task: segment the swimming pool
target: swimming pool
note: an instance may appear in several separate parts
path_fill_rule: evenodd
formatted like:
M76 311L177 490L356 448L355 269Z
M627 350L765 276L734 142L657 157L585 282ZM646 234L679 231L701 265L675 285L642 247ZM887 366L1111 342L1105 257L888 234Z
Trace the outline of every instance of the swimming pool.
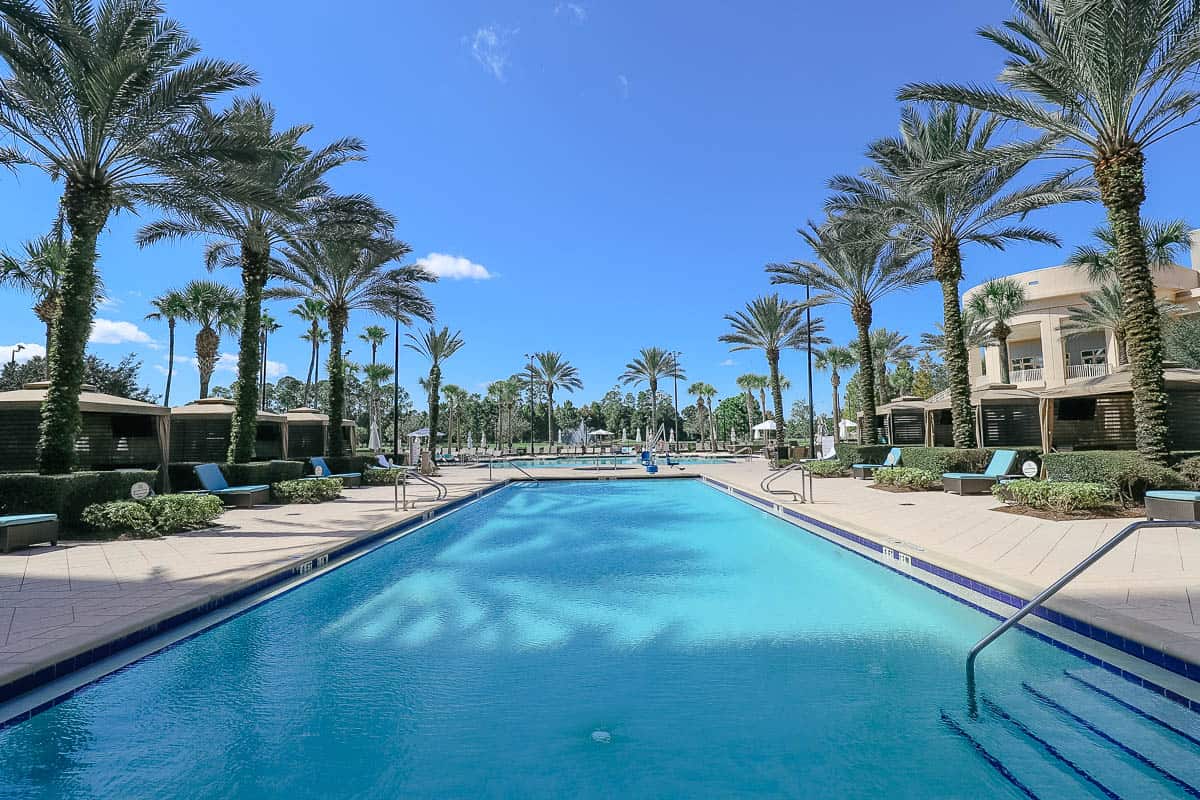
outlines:
M496 468L502 468L506 465L515 465L526 469L533 468L590 468L598 465L602 467L623 466L643 466L638 456L593 456L591 457L568 457L537 459L519 459L492 462ZM730 458L712 457L682 456L671 455L671 462L684 465L707 464L724 464L733 463ZM666 456L659 454L656 461L661 465L666 465Z
M0 733L0 797L661 797L782 796L860 798L1175 797L1200 784L1196 716L1029 635L1013 633L997 642L980 661L981 714L972 721L964 711L962 656L995 620L695 480L574 482L511 486L80 691L66 701ZM1175 730L1128 711L1118 700L1126 700Z

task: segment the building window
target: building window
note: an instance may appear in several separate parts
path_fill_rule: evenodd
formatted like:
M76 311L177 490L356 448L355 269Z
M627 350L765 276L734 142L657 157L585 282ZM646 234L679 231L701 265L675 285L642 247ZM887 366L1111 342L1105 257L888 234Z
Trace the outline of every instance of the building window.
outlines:
M1040 368L1042 366L1040 357L1028 356L1024 357L1010 358L1011 371L1020 371Z
M1081 350L1079 355L1081 364L1086 365L1102 365L1106 364L1106 351L1103 347L1095 349Z

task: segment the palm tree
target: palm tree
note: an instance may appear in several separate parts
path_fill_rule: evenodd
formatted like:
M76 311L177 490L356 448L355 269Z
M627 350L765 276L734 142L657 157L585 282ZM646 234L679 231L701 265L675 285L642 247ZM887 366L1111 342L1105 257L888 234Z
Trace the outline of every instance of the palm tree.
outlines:
M778 293L757 297L746 305L746 309L724 316L734 330L719 337L719 341L732 345L731 351L762 349L767 361L777 430L781 436L785 423L779 367L781 352L785 349L805 349L810 344L827 344L829 340L817 334L825 330L821 318L812 319L811 326L806 324L805 317L806 308L803 304L783 300Z
M47 235L23 244L24 253L20 256L0 252L0 287L10 287L31 295L34 300L32 310L45 327L45 344L47 356L51 349L51 340L54 327L60 315L64 277L69 246L56 236ZM101 291L97 278L97 295ZM48 378L49 362L47 357L46 366Z
M461 331L452 332L445 325L440 331L432 326L416 336L411 333L405 334L411 341L405 345L429 360L428 391L431 445L436 446L437 429L439 413L439 390L441 378L441 366L444 361L452 356L466 344L461 337Z
M877 403L882 404L892 398L888 376L888 365L897 366L902 362L910 361L917 357L918 349L906 343L907 335L885 328L877 328L871 332L870 340L875 379L874 391ZM858 343L850 345L858 356Z
M200 384L200 399L208 398L210 381L219 355L221 334L234 332L239 324L242 299L238 291L223 284L206 280L192 280L180 292L182 303L180 320L198 325L200 329L195 338L195 348Z
M267 407L266 391L268 366L267 362L268 342L269 335L281 329L282 325L265 310L260 317L260 328L262 361L259 379L260 379L261 409L266 411Z
M990 328L990 336L998 344L1000 351L1000 382L1008 384L1010 376L1009 354L1007 340L1012 331L1009 323L1021 310L1025 306L1026 296L1024 286L1012 277L988 280L971 297L969 303L974 314L986 325Z
M754 392L764 392L769 380L766 376L755 374L744 374L737 379L736 383L744 393L747 417L747 431L749 436L754 424L753 414ZM765 419L765 401L761 407Z
M1008 90L932 83L914 84L901 89L901 99L958 102L1044 132L1039 142L1007 148L1009 154L1022 149L1039 157L1077 160L1091 166L1115 241L1115 267L1124 297L1138 452L1153 462L1164 464L1168 456L1167 399L1164 380L1162 332L1139 214L1146 195L1144 167L1146 149L1164 138L1197 122L1200 96L1191 86L1200 56L1200 8L1194 0L1111 0L1107 2L1045 2L1041 0L1015 0L1016 14L1002 29L986 28L979 33L1006 51L1008 57L998 79Z
M1124 310L1123 296L1120 287L1114 279L1102 284L1099 289L1083 296L1084 306L1070 307L1068 316L1059 327L1064 331L1081 331L1101 329L1111 330L1117 345L1118 365L1125 364L1128 359L1125 341ZM1160 318L1166 327L1176 307L1167 301L1158 300Z
M637 357L626 365L625 370L619 377L624 385L637 385L645 381L649 385L651 408L651 436L658 431L657 417L658 403L658 383L661 378L673 378L679 380L687 379L674 354L659 347L642 348Z
M948 103L934 105L926 115L911 106L902 111L899 135L874 141L867 150L872 164L857 176L836 176L829 184L837 193L826 206L832 213L863 214L874 220L886 220L896 234L918 253L929 253L935 278L942 288L944 325L952 343L944 357L950 379L954 443L956 447L974 447L974 417L971 407L967 350L963 341L959 286L963 275L962 247L970 242L1002 250L1009 242L1026 241L1060 244L1052 233L1023 224L1025 216L1033 210L1095 196L1090 181L1077 181L1066 175L1056 175L1011 189L1009 185L1035 154L1023 152L1014 157L1003 156L1003 145L993 146L993 139L1002 125L1002 119ZM988 161L988 167L930 173L931 167L967 156Z
M368 401L369 405L368 412L370 421L379 426L382 418L381 409L382 385L392 377L394 370L391 366L373 363L365 366L363 371L367 381L369 394ZM398 450L397 444L393 442L393 449Z
M421 290L419 283L434 281L434 276L417 266L387 267L411 252L408 245L393 238L369 235L369 214L358 238L343 235L335 238L323 238L319 233L305 232L285 245L283 253L287 263L277 265L274 273L283 283L268 289L262 295L268 298L317 298L325 303L330 335L330 354L328 362L330 419L344 419L346 372L343 347L351 311L364 310L382 314L394 313L393 294L400 287L405 287L404 312L428 321L433 318L433 307ZM340 425L331 425L329 431L329 452L344 452L343 432Z
M176 325L178 320L185 317L187 310L187 304L182 293L178 291L169 291L149 301L155 311L146 315L145 320L167 320L169 334L168 355L168 362L163 404L169 407L169 403L173 377Z
M261 155L256 159L222 157L194 160L178 159L165 169L168 189L160 194L167 216L142 228L137 239L142 246L162 240L201 236L207 240L206 263L209 268L232 267L240 270L245 304L239 341L238 377L228 461L245 464L253 457L257 420L257 376L261 360L259 329L262 301L277 249L287 242L329 228L355 227L357 212L374 205L364 197L334 197L326 180L328 172L345 163L362 160L363 144L355 138L342 139L314 152L300 142L312 126L300 125L277 132L274 108L259 98L238 98L222 113L205 112L203 125L221 139L233 139ZM237 187L239 195L231 202L227 186ZM340 439L341 427L334 425L335 436Z
M311 395L315 381L314 377L319 369L319 350L320 344L328 340L328 335L321 327L321 323L327 319L327 308L325 302L316 298L304 298L301 303L291 309L289 313L293 314L309 324L309 329L300 337L310 343L311 349L310 363L308 369L305 387L305 403L311 406L314 401Z
M854 352L851 348L842 346L831 346L814 353L814 365L818 370L829 370L833 396L833 404L834 432L835 442L840 441L840 428L839 424L841 417L840 394L839 389L841 381L840 371L854 366L857 362Z
M799 231L818 259L814 262L796 261L786 264L774 264L767 267L773 283L805 285L826 294L813 298L813 305L835 302L848 306L858 334L859 373L864 386L861 409L868 420L874 419L876 406L872 388L876 382L870 335L874 302L893 292L909 289L929 281L932 271L925 265L912 262L911 255L880 234L878 226L832 219L819 227L812 223ZM877 444L874 424L867 424L862 434L863 444Z
M362 334L359 335L359 339L370 346L371 350L371 363L373 366L376 362L378 349L385 342L389 335L388 331L381 326L375 325L370 325L365 328Z
M442 387L441 391L447 402L448 418L447 427L448 437L448 443L455 447L461 447L460 430L461 426L460 413L468 394L465 390L454 384L449 384Z
M967 348L977 346L986 342L988 333L982 321L978 319L969 306L965 306L961 313L963 339ZM947 341L944 324L938 323L936 332L923 332L920 336L920 344L916 348L919 352L936 354L945 359Z
M1163 267L1173 263L1181 250L1190 246L1189 229L1187 223L1181 219L1163 222L1142 222L1142 237L1147 257L1149 267ZM1093 236L1102 246L1085 245L1078 247L1068 259L1067 263L1085 271L1092 282L1099 284L1117 280L1116 265L1116 241L1110 226L1101 226L1093 231Z
M701 440L702 444L706 431L710 434L713 449L716 449L716 436L711 405L712 398L716 396L717 390L710 384L703 382L695 382L688 387L688 393L697 398L697 406L701 413L699 424Z
M554 389L562 389L572 392L577 389L582 389L583 385L576 368L563 358L561 352L543 351L533 355L534 379L542 383L547 393L547 407L548 441L554 443L553 419L554 399Z
M164 16L160 3L149 0L112 0L103 3L51 2L45 10L27 0L0 0L0 56L10 69L0 96L0 124L19 145L0 149L0 162L32 164L64 184L60 207L70 234L60 288L58 314L48 358L50 386L43 405L38 458L42 473L69 472L80 425L79 395L83 379L85 350L93 322L97 283L97 238L114 209L139 200L168 159L187 161L199 157L213 142L190 123L206 102L227 91L255 83L253 72L243 66L212 59L195 59L199 48L178 23Z

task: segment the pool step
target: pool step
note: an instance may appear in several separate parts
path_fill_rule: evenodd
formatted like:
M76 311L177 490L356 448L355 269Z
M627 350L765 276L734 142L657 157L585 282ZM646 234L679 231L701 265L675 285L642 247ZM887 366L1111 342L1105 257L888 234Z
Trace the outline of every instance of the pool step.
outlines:
M1085 668L1064 671L1067 677L1129 710L1143 717L1200 747L1200 715L1159 694L1148 691L1119 676L1101 668Z

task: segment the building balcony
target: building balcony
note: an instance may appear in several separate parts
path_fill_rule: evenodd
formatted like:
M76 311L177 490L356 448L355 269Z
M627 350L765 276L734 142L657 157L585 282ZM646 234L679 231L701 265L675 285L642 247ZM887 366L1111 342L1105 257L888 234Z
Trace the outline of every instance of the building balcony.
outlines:
M1067 366L1067 379L1082 379L1102 377L1109 374L1109 368L1107 364L1076 364Z
M1043 368L1038 367L1036 368L1014 369L1010 371L1009 379L1012 384L1044 383Z

